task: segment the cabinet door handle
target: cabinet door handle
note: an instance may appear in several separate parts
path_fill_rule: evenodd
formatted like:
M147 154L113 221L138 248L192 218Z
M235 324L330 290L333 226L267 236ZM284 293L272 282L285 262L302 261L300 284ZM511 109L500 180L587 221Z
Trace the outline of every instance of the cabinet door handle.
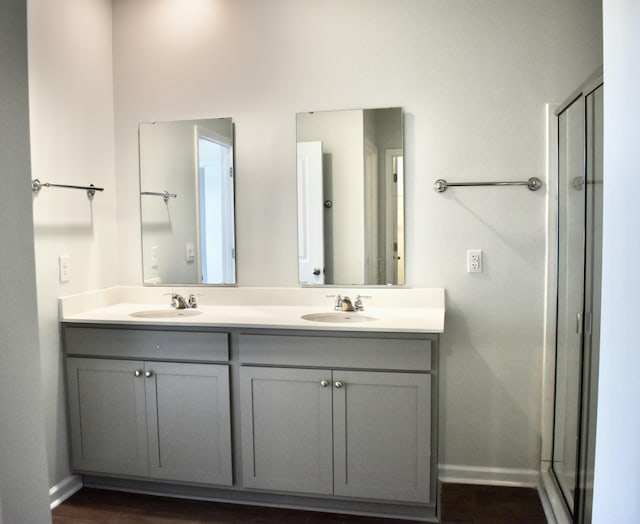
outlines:
M153 376L153 372L149 370L145 372L145 377L148 377L146 378Z
M134 374L136 377L140 377L142 374L143 373L142 370L136 370L135 369Z
M322 379L320 382L321 387L325 388L328 387L329 383L329 381Z
M335 388L339 388L338 389L343 387L343 383L339 381L336 381L334 384Z

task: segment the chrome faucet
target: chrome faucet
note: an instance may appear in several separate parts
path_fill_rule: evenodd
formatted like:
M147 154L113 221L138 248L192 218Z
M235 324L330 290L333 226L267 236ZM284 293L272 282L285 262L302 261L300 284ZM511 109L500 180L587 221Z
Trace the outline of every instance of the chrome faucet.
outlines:
M345 296L341 301L341 305L340 310L342 311L346 311L350 312L355 311L354 305L353 304L348 296Z
M371 296L361 296L359 293L356 298L355 303L352 303L351 298L347 296L341 297L343 296L339 295L327 295L327 297L335 297L334 310L337 311L355 312L364 311L364 305L362 299L365 298L371 298Z
M354 311L353 304L348 296L343 297L339 294L337 295L327 295L327 297L335 297L336 299L334 305L334 311Z
M183 296L177 293L172 293L171 296L171 304L170 306L175 309L187 309L191 307L187 302Z

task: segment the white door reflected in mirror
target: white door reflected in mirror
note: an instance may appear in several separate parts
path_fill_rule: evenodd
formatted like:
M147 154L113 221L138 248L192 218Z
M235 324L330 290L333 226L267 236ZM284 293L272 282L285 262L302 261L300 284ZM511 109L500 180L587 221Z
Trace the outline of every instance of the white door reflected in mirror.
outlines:
M316 141L314 142L298 142L297 149L298 220L299 279L302 284L325 284L324 265L324 242L316 240L324 238L323 211L323 183L322 142Z
M226 137L217 135L201 126L196 126L199 173L198 179L199 213L199 258L201 283L235 283L234 237L234 197L232 145Z

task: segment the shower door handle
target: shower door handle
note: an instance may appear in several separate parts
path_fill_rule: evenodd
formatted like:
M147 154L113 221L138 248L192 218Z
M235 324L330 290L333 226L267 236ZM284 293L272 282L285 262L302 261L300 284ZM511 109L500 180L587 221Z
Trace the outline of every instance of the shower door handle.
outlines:
M589 310L584 313L584 326L583 330L586 335L591 336L592 334L592 314Z
M582 335L583 333L583 328L582 313L577 313L577 317L576 315L577 321L577 333L578 335Z
M582 335L588 335L588 336L592 335L592 316L591 312L587 311L586 312L577 314L577 334Z

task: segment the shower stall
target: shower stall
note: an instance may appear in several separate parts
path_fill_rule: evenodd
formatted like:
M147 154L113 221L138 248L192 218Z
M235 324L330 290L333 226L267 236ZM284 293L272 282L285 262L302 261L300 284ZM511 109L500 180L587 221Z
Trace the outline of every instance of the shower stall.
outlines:
M602 120L603 98L602 73L593 76L563 104L556 110L557 144L557 282L555 329L555 366L553 396L553 431L549 472L557 498L563 505L571 521L579 524L590 523L593 481L599 347L603 165L602 159L603 129Z

